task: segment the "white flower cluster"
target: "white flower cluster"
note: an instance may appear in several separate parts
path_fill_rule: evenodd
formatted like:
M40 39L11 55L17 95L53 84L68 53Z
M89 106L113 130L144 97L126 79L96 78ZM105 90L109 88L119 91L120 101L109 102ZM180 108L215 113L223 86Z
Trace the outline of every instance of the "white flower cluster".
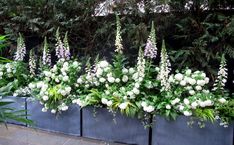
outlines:
M116 22L117 26L116 33L116 38L115 42L116 50L114 50L118 53L122 53L123 49L122 41L121 32L121 27L120 20L117 14L116 17Z
M73 81L72 83L70 77L76 77L76 73L72 72L74 71L77 72L81 69L80 65L81 64L76 61L69 62L64 59L60 59L57 63L51 70L46 70L42 72L43 78L44 76L43 81L39 81L34 83L29 83L29 88L33 91L31 92L36 92L37 96L36 96L41 102L44 106L45 107L41 110L44 112L48 110L48 109L52 109L50 113L54 113L57 111L66 111L68 108L67 104L66 106L66 101L73 96L72 95L72 89ZM54 105L50 105L53 104L54 102Z
M21 34L19 34L19 38L17 40L17 50L15 54L14 59L16 61L23 61L26 54L26 48L24 40Z
M1 64L0 65L0 80L3 79L13 78L13 77L17 70L16 69L18 64L16 63L18 62L9 62L11 63Z
M47 40L45 36L43 51L42 61L43 65L45 65L50 66L51 64L51 56L49 50Z
M209 93L209 90L207 90L206 86L209 82L209 79L204 72L200 71L191 72L193 71L190 69L186 69L184 73L176 73L175 75L171 75L169 78L169 82L172 84L179 85L188 91L190 95L194 95L198 92L205 92Z
M103 60L104 61L99 61L94 67L91 71L91 69L88 69L85 75L81 75L77 80L77 82L76 86L78 87L83 85L87 88L91 87L92 86L100 86L102 84L106 84L110 83L119 82L120 80L119 78L115 78L111 72L110 73L111 66L107 61Z
M150 113L154 111L155 110L154 106L150 105L149 106L146 102L142 102L141 105L142 106L144 111Z
M215 81L213 90L215 91L216 90L224 90L225 84L227 81L227 74L228 76L226 65L226 61L224 56L223 54L221 61L220 67L219 68L218 75Z
M13 96L17 97L15 96L22 96L20 97L25 96L29 96L31 93L30 89L28 88L30 87L23 87L18 89L14 92Z
M171 70L170 66L171 66L168 55L167 54L166 48L165 46L165 42L163 41L161 53L160 57L161 59L159 68L159 72L157 78L157 80L160 80L162 88L161 91L168 91L170 88L170 84L168 80L169 79L169 75Z

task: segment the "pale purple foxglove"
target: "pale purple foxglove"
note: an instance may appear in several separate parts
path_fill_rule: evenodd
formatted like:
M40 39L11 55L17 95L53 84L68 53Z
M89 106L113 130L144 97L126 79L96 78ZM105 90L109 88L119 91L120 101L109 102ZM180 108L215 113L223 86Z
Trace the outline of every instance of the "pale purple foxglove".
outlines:
M19 36L17 40L17 50L14 56L14 60L17 61L23 61L26 54L26 48L24 40L21 34L19 32Z
M151 30L150 35L147 41L144 53L145 57L152 59L156 58L157 54L156 39L155 32L154 23L152 22Z
M121 27L120 20L117 14L116 16L116 22L117 26L116 33L115 48L116 46L115 52L120 53L120 54L123 53L122 36L121 38Z
M47 65L50 66L51 64L51 57L48 46L47 39L45 36L43 50L42 63L43 65Z
M65 48L63 42L62 42L60 37L59 28L58 28L56 32L56 42L57 40L56 47L56 56L59 58L57 59L65 58Z
M70 53L70 49L68 41L68 35L67 37L68 33L66 32L63 43L64 43L64 48L65 48L64 52L64 56L66 60L69 60L71 55Z

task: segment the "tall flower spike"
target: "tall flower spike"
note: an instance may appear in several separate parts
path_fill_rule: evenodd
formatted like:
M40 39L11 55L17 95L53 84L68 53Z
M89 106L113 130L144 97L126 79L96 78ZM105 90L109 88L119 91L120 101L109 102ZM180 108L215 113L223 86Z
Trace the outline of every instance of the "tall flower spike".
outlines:
M69 60L70 58L70 54L71 56L70 51L70 49L68 41L68 35L67 37L68 33L68 32L66 32L63 43L64 43L64 48L65 48L64 52L64 56L66 60Z
M162 91L168 91L170 88L170 84L168 80L169 79L169 75L171 70L170 66L171 68L171 66L168 55L166 49L165 45L165 41L163 40L162 48L160 57L161 57L159 74L158 73L157 79L161 81Z
M26 53L26 49L24 40L20 32L19 35L19 36L17 40L17 50L14 56L14 60L17 61L23 61L24 58Z
M141 48L140 47L139 54L137 60L138 61L137 64L137 70L139 77L140 77L144 78L145 76L145 64L146 62L145 61L143 52Z
M47 38L45 37L44 41L43 52L42 61L43 65L47 65L50 66L51 64L51 56L49 50L48 43L47 42Z
M115 52L120 53L124 53L122 52L123 50L122 40L121 33L121 28L120 19L118 15L116 15L116 23L117 27L116 32L116 37L115 44L116 48Z
M145 56L151 59L156 58L157 54L156 39L155 33L154 22L152 22L151 30L150 35L147 41L144 53Z
M222 55L221 61L218 73L218 75L215 81L213 90L215 91L216 90L224 90L225 84L227 81L227 74L228 76L226 65L226 60L224 55Z
M58 28L56 32L56 42L57 40L56 47L56 55L60 60L60 58L64 58L65 56L65 50L64 45L60 37L59 28Z
M32 49L30 52L29 65L30 74L34 76L35 75L36 67L36 62L35 55Z

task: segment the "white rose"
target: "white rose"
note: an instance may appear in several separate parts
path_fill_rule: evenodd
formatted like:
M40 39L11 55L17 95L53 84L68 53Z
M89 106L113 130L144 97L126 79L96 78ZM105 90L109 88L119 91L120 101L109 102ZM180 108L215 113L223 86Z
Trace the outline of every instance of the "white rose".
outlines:
M180 111L183 111L184 110L184 106L182 105L180 105L179 108Z
M64 96L68 93L64 90L60 90L62 91L60 92L62 96Z
M204 79L206 76L206 74L205 73L201 73L201 75Z
M124 82L127 82L128 80L128 76L126 75L125 74L122 78L123 83Z
M68 106L64 106L60 109L63 111L64 111L68 110Z
M114 83L115 82L115 78L111 77L108 77L107 79L110 83Z
M101 101L103 104L107 104L108 102L109 101L105 98L102 98Z
M143 77L139 77L138 80L140 82L144 81L143 80Z
M203 80L197 80L197 85L202 86L203 86L207 83Z
M154 111L154 107L153 106L149 106L147 107L146 108L146 112L150 113Z
M134 68L129 68L129 73L132 74L135 72Z
M102 78L99 79L100 82L103 83L107 80L106 79L102 77Z
M187 69L185 73L187 76L191 75L192 71L191 69Z
M30 82L29 87L30 89L34 89L36 87L35 84L31 83Z
M50 98L49 97L45 95L45 96L42 97L43 100L46 101Z
M106 61L100 61L99 63L100 67L104 68L108 67L109 63Z
M108 101L106 104L107 106L111 106L113 104L112 101Z
M207 77L205 79L205 83L208 84L210 79Z
M63 79L64 83L65 82L69 80L69 77L68 76L64 76Z
M135 85L135 88L139 88L140 86L140 84L139 83L135 83L134 87Z
M55 108L54 110L53 108L51 111L52 114L55 114L56 112Z
M140 92L138 88L133 88L133 93L137 95L141 93Z
M74 67L78 67L79 65L80 64L76 61L74 61L73 64Z
M192 114L192 113L188 111L185 111L182 113L186 116L191 116Z
M71 91L71 87L69 86L70 87L66 87L65 90L66 92L70 93Z
M119 83L120 81L119 77L118 79L117 77L115 80L116 83Z
M213 104L211 100L207 100L204 102L206 106L212 106Z
M128 91L127 94L127 95L131 97L135 94L131 91Z
M187 85L186 84L186 81L182 80L181 82L180 80L180 85L183 86Z
M197 109L195 108L199 105L198 104L197 102L193 102L191 105L193 109Z
M189 80L189 84L193 85L196 84L196 80L191 78Z
M128 103L126 102L122 103L119 105L119 108L123 110L124 108L125 110L128 105Z
M225 103L226 101L226 99L224 98L220 98L218 101L221 103Z
M123 67L122 72L123 74L127 74L128 73L128 69L124 68Z
M199 103L200 107L206 107L206 106L205 102L201 101Z
M142 107L146 107L147 105L147 103L146 102L142 102L141 105Z
M98 76L98 77L102 75L103 74L103 70L100 68L98 68L96 72L96 76Z
M195 93L195 91L193 90L189 90L189 94L192 95L196 94Z
M175 79L178 81L184 80L183 79L183 75L180 73L179 73L175 75Z
M184 104L189 105L190 103L190 102L186 97L184 100Z
M78 78L77 81L78 84L81 84L83 82L82 78Z
M166 106L166 110L167 108L168 110L172 108L171 107L168 103Z
M202 87L201 86L197 86L194 88L198 91L202 90Z
M46 108L42 108L42 112L47 112L47 109Z

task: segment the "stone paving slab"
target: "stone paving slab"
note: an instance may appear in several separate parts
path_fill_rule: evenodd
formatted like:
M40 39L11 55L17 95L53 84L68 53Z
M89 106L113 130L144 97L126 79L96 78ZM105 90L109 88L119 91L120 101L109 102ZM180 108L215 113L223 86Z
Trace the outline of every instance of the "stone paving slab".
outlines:
M57 133L53 133L34 129L21 126L13 125L9 124L11 125L8 125L8 129L6 129L4 125L0 125L0 145L125 145L123 144L111 143L107 142L90 139L79 137L77 137L69 136Z

